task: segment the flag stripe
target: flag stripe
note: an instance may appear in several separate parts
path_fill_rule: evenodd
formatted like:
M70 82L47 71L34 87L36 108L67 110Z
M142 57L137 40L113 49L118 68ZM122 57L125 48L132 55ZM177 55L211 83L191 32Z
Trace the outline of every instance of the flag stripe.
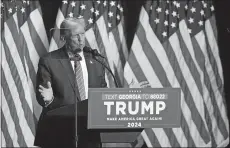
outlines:
M180 45L176 43L178 43L178 38L176 34L173 34L169 39L169 41L172 47L171 50L173 50L173 56L175 56L175 59L174 64L177 63L180 70L181 71L177 70L180 74L181 76L176 78L183 80L182 81L181 87L182 86L183 86L185 90L184 91L187 96L185 96L188 105L193 112L192 117L199 133L201 137L202 138L197 139L200 145L201 144L202 146L202 141L203 139L205 143L208 143L210 140L209 135L206 129L207 126L204 123L204 110L203 103L204 103L201 95L199 92L199 91L195 84L194 80L191 75L182 55Z
M199 73L200 77L200 79L194 77L194 81L195 79L198 87L199 86L202 88L199 88L200 93L203 94L203 98L206 99L207 95L208 95L205 86L204 88L204 84L202 84L204 80L204 75L201 69L201 65L200 67L198 63L199 57L196 59L195 55L198 49L197 48L192 42L189 34L187 30L188 30L187 26L184 20L183 19L180 23L180 32L178 34L180 40L181 37L181 46L185 46L183 48L188 50L190 52L186 54L192 55L191 56L191 61L193 62L197 69L197 73ZM209 130L209 132L211 128L212 130L212 126L210 120L211 122L210 116L205 113L205 117L206 122ZM215 145L215 141L213 141L213 136L214 136L212 132L210 134L213 146ZM206 113L207 107L205 103L204 108L204 109ZM198 82L202 82L199 84L197 83L197 80L201 80ZM190 72L193 73L193 70ZM193 48L195 49L197 50L193 50ZM203 57L200 58L201 59L203 59ZM189 65L188 63L187 61L187 65Z
M22 31L20 35L20 36L22 43L21 41L21 45L23 49L24 57L26 58L26 62L28 66L29 72L30 70L30 75L29 75L33 83L33 84L35 88L36 78L36 71L35 67L38 67L34 65L38 63L34 63L32 59L33 59L33 57L29 55L29 49L31 50L32 49L28 48L27 44L25 40L25 38L22 34Z
M16 28L13 29L16 29L17 33L19 33L18 20L16 13L14 16L13 14L13 19L9 19L12 20L14 20L14 22L11 21L12 25ZM10 22L9 21L9 23L10 23ZM15 31L15 33L16 33L16 32Z
M119 53L117 45L116 45L113 33L109 33L110 47L111 49L109 51L110 54L114 56L110 56L114 59L111 59L113 63L114 72L112 73L114 73L116 78L118 81L120 88L122 85L120 84L123 84L123 73L122 64L121 62Z
M53 52L51 51L58 49L58 47L55 40L53 39L55 38L51 38L51 40L49 48L49 52Z
M204 65L202 66L198 64L205 63L204 60L204 57L201 57L199 56L203 53L197 53L200 52L200 48L193 42L193 45L191 40L189 40L187 39L191 37L188 34L187 27L183 20L182 22L181 20L180 24L180 28L181 38L185 39L182 41L181 41L183 45L185 41L185 43L188 48L193 60L196 65L196 66L199 71L201 78L202 82L204 81L204 77L203 70L200 69L202 69ZM205 116L206 121L209 129L211 133L212 146L215 146L214 136L212 132L212 127L215 127L211 125L216 121L214 120L211 121L210 117L206 112ZM213 106L209 103L208 105L207 99L209 98L209 93L207 89L204 85L202 85L204 90L203 91L203 97L206 102L204 107L205 111L207 111L207 106L211 107ZM194 50L190 47L195 47L193 48L197 50ZM211 113L210 115L213 117L213 116ZM203 60L203 61L199 61L202 60ZM195 55L196 57L194 57ZM197 57L198 55L199 57Z
M42 47L42 49L39 49L45 53L48 51L49 46L48 39L46 35L46 30L45 30L43 21L41 11L38 11L42 8L38 7L40 8L34 10L34 11L30 13L30 16L27 21L28 22L32 37L32 38L36 39L36 44L40 43L39 44L41 45L36 45L36 47ZM42 50L46 49L45 50L45 51Z
M39 60L39 55L41 54L42 56L42 52L38 53L37 50L40 50L37 46L37 48L36 50L35 44L33 44L34 41L33 40L31 34L30 36L29 24L27 24L27 22L21 27L22 35L21 37L25 40L23 40L27 46L27 49L23 49L25 50L25 52L29 53L29 57L27 57L34 60L31 60L33 67L34 70L32 70L36 72L38 68L38 65L37 64Z
M143 51L142 45L141 44L139 40L138 39L137 35L135 35L133 42L133 44L131 48L135 56L135 57L139 57L137 58L136 59L140 66L141 70L150 84L153 88L162 87L162 86L159 80L151 66L151 64L150 64L148 59Z
M181 144L179 142L174 132L175 130L172 129L174 128L164 128L164 131L169 139L170 145L173 147L180 147Z
M217 87L214 87L218 90L219 90L221 96L223 97L224 93L223 95L224 90L222 89L224 89L223 84L221 78L221 77L218 72L218 66L216 62L215 57L212 52L211 49L211 48L208 43L206 50L207 48L207 54L210 65L212 67L213 75L214 75L213 79L214 79L216 85L215 86Z
M10 110L11 114L15 124L17 134L22 136L18 136L18 142L20 145L21 146L26 146L26 142L24 136L26 131L23 129L21 128L25 125L24 122L26 121L25 117L23 122L23 118L24 116L20 114L24 114L24 112L19 99L17 91L16 93L15 93L11 93L16 91L16 89L12 81L13 81L13 79L11 75L7 69L9 69L9 67L5 68L8 64L3 65L5 66L2 65L1 69L2 73L2 84L6 84L1 86L5 95L6 93L5 99L6 97L7 104L9 104L11 109ZM3 125L2 126L2 130L7 128L7 126ZM7 143L10 142L7 137ZM13 99L13 97L12 94L15 94ZM11 85L9 85L10 83L11 81ZM4 76L7 75L7 77ZM11 87L11 88L8 87L12 86ZM5 133L4 130L3 132ZM16 139L11 139L14 140ZM7 70L4 70L5 69ZM4 113L4 110L3 111ZM8 130L7 131L8 133Z
M31 82L36 80L36 73L32 70L34 69L30 70L32 68L28 68L33 66L32 65L28 66L27 61L25 56L25 62L26 72L28 76L31 76L27 78L30 92L31 96L32 104L33 102L33 107L34 123L37 124L38 120L42 110L42 108L38 103L36 97L35 89L36 87L34 82ZM31 74L32 73L34 74Z
M101 23L96 24L95 25L94 33L96 38L97 46L98 44L98 49L99 49L101 54L104 55L105 55L106 59L104 60L108 61L109 66L111 69L113 73L113 68L111 67L111 63L113 67L113 63L108 59L110 59L107 54L106 49L106 45L104 43L105 42L109 43L108 39L105 41L103 42L103 40L105 40L105 36L104 39L102 37L105 35L104 33L108 34L106 33L108 32L101 32L101 30L103 30L105 26L101 28L99 28L100 26L101 25L99 24L104 22L100 22ZM106 72L109 82L109 84L110 88L114 88L115 86L114 81L111 75L107 70ZM102 17L101 17L100 20L104 18ZM107 46L109 49L108 45Z
M211 27L212 28L214 29L212 29L213 33L214 36L216 41L218 40L218 36L217 31L216 22L215 15L212 15L209 19Z
M135 70L135 67L132 67L130 66L129 61L127 62L126 63L125 67L124 71L125 69L124 76L125 80L126 84L125 83L125 88L128 87L129 87L129 85L133 82L131 81L137 82L138 82L138 81L133 71L134 68ZM135 59L136 65L137 63L138 64ZM132 62L130 62L130 63L134 63ZM133 59L136 57L132 58Z
M171 56L174 54L172 49L170 43L168 43L164 44L164 49L161 44L157 38L151 30L152 30L148 22L148 16L144 8L143 7L141 12L142 12L140 16L141 19L140 22L145 30L148 41L151 45L151 47L154 49L156 48L156 50L154 50L156 53L160 60L165 60L161 62L164 66L167 72L166 74L170 74L168 76L174 85L171 86L176 87L175 84L177 84L177 81L174 79L177 78L180 83L180 87L181 86L183 91L186 95L185 101L191 110L196 108L193 101L189 98L192 98L190 92L188 99L187 96L186 91L189 89L183 85L186 83L183 83L179 80L181 80L182 75L179 67L175 61L176 58ZM197 143L199 140L199 139L196 134L197 134L198 130L196 129L196 132L192 133L193 135L192 137L198 140ZM199 113L196 109L198 119L195 120L194 120L197 125L196 120L198 120L198 124L199 123L199 119L201 119L200 115L199 117ZM167 59L169 58L171 64L167 64ZM185 111L187 112L183 111L183 113L188 113L189 115L190 111L188 110ZM176 77L175 76L171 75L175 72L177 72L176 75ZM189 127L192 129L194 129L195 127L190 125ZM164 57L164 52L166 52L167 56L167 57ZM195 117L193 113L192 115L192 119L196 118ZM174 70L174 72L171 69L171 65L172 66ZM178 72L179 72L180 75L178 77ZM189 124L193 124L192 125L195 123L193 122ZM135 41L133 41L133 44L135 44ZM182 79L183 82L186 81ZM193 105L190 103L191 101L193 104ZM189 134L190 133L185 133L185 134ZM170 59L170 58L174 58L172 59Z
M53 34L53 38L52 36L49 49L49 52L51 52L58 49L60 47L58 47L60 40L60 31L59 31L57 26L55 24L55 28L53 32L53 30L51 31L50 29L50 34L54 33Z
M203 96L205 103L204 107L205 113L205 119L208 127L212 142L212 146L216 146L215 139L214 141L214 136L212 130L213 127L216 127L211 124L216 125L216 120L211 120L210 115L213 119L214 118L212 112L209 116L207 109L207 106L213 109L211 104L210 101L208 103L207 99L210 100L209 97L209 93L206 87L203 83L204 79L203 69L202 69L204 65L203 66L199 65L202 63L206 63L204 61L204 57L201 57L202 53L198 53L201 52L199 47L198 47L196 43L192 42L193 39L190 39L190 36L187 30L188 29L186 23L185 25L185 21L184 20L180 22L180 33L178 33L179 37L181 34L181 38L184 40L180 43L187 45L183 48L186 48L187 47L189 52L190 52L191 57L195 64L197 69L199 72L201 78L199 79L202 81L201 84L197 84L203 87L203 94L202 92L200 93L204 95ZM221 137L221 136L216 135L216 136ZM197 50L193 50L193 48L195 49ZM218 134L220 133L218 132L217 132ZM198 56L200 57L197 57Z
M127 83L131 83L133 78L138 78L130 63L130 59L134 58L138 64L134 66L140 66L139 69L143 74L142 79L147 79L153 88L152 83L160 81L164 87L167 85L173 87L179 87L182 89L181 110L182 108L181 128L174 129L165 135L161 132L153 131L152 133L159 133L156 137L160 146L185 147L189 147L193 146L200 147L213 147L226 145L229 141L229 131L228 122L224 97L223 76L217 43L217 32L215 18L212 11L213 7L211 3L195 1L190 3L190 1L185 2L173 1L164 2L158 1L149 1L150 6L146 4L141 10L138 27L132 44L131 53L134 52L129 57L128 66L125 66L125 71L132 74L124 74ZM148 146L152 146L150 141L154 136L149 137L143 137L145 141L150 143ZM178 143L174 144L172 138L177 138ZM175 133L175 137L170 137L171 132ZM154 79L149 78L150 73ZM186 11L186 3L189 8ZM194 39L197 43L194 45ZM153 53L148 51L153 50ZM168 143L168 138L171 143ZM180 131L182 127L183 132ZM145 7L148 12L145 11ZM148 56L150 53L152 56ZM202 12L203 8L204 14Z
M122 47L122 44L123 40L120 40L123 38L120 38L120 34L118 29L117 27L113 29L112 32L114 38L113 38L114 40L112 41L115 41L117 49L116 49L119 55L117 55L117 57L120 63L121 63L121 67L120 67L121 69L124 68L125 63L126 61L125 56L121 47ZM121 24L120 22L119 26ZM121 34L123 34L122 31Z
M169 87L170 85L170 83L167 78L165 70L163 68L161 63L153 50L150 45L147 38L146 37L147 31L146 33L140 21L138 27L136 34L139 40L141 45L143 45L142 49L143 48L144 49L143 51L151 65L151 66L156 74L158 78L161 83L162 87Z
M60 26L56 26L55 24L55 29L53 33L53 37L52 40L53 38L55 42L53 42L57 44L57 47L59 47L64 43L61 43L65 41L61 41L60 34L60 29L59 31ZM54 48L56 49L52 49L55 50L59 48Z
M143 137L144 138L146 143L149 148L154 147L161 147L160 143L159 143L158 139L155 134L152 130L153 129L146 129L141 133Z
M205 58L203 53L200 47L200 46L195 38L192 39L192 40L194 47L198 50L195 50L196 59L197 59L199 65L203 72L204 78L204 85L205 83L204 92L204 97L205 105L208 111L206 118L211 118L210 121L211 119L210 124L208 121L210 120L208 119L207 123L210 129L211 134L213 134L212 132L219 134L219 129L217 127L216 120L214 120L218 118L217 116L216 118L214 113L213 115L213 105L210 98L214 98L215 97L213 93L210 93L211 86L211 82L207 79L208 75L205 66ZM215 137L221 137L221 135L217 136L216 134ZM197 37L199 35L198 33ZM201 39L201 37L198 38ZM203 44L205 44L204 42Z
M61 23L64 19L64 17L61 10L59 9L58 8L58 12L55 25L53 26L55 27L53 32L49 32L54 34L53 35L53 36L50 43L49 52L50 52L59 48L58 46L60 41L60 31L56 29L60 28L60 25Z
M183 103L180 105L183 106L183 109L181 109L182 113L181 120L181 127L184 133L185 138L186 136L186 141L184 138L183 144L185 140L185 144L180 146L183 147L195 147L195 145L194 138L191 136L195 135L191 133L192 130L195 125L193 121L191 121L191 113L192 114L190 110L188 113L186 113L183 111L187 109L188 111L189 109L187 105L183 99ZM187 123L186 121L186 117L189 118L186 115L190 115L189 116L190 119L187 119ZM181 96L184 97L184 96L185 95Z
M5 38L1 39L4 41L2 41L3 43L6 55L6 58L8 62L12 63L10 69L11 67L11 71L18 69L15 72L14 79L15 77L15 82L19 82L17 84L18 87L17 87L20 93L20 98L23 103L24 106L25 104L25 109L28 109L28 118L31 114L32 116L32 103L30 99L29 98L30 96L28 90L25 88L28 88L26 84L26 79L25 70L22 65L22 61L20 61L20 58L18 53L17 48L13 40L12 41L12 36L10 31L6 24L5 27ZM20 77L20 81L16 81L18 77L18 76ZM14 55L14 58L12 58L12 55ZM7 38L6 36L7 33ZM20 76L19 74L20 72ZM25 97L25 101L24 99ZM27 106L28 104L28 108Z
M113 59L113 54L112 56L109 50L111 50L109 43L110 43L109 40L106 27L104 18L103 16L99 18L96 23L95 30L94 30L97 41L98 46L101 51L100 54L101 52L104 56L105 54L109 63L109 65L112 71L114 72L113 69L113 63L111 59Z
M125 57L122 57L126 60L124 61L126 62L128 58L128 53L129 55L127 48L128 50L126 43L126 32L124 31L125 25L124 24L125 20L124 22L124 16L121 21L118 25L119 26L117 26L120 38L121 44L123 45L119 46L121 49L120 51L122 51L122 55ZM125 65L125 63L123 64Z
M143 51L142 46L136 35L135 35L133 44L132 46L132 50L136 57L138 56L137 60L140 65L140 67L144 73L145 75L145 76L150 83L151 86L154 87L162 87L162 86L159 80L155 74L155 73L152 68L151 65L148 60L144 52ZM155 133L156 132L160 132L155 136L160 139L162 137L166 137L160 141L159 141L162 146L170 146L170 142L168 141L168 137L163 135L165 135L165 131L164 133L163 129L153 129ZM145 67L145 68L142 67L146 66Z
M3 52L5 49L2 42L1 47L1 58L3 58L1 62L1 79L2 93L1 93L3 97L4 92L7 94L5 98L6 100L7 104L9 104L10 111L16 128L16 131L18 135L22 135L22 130L20 126L19 120L19 116L17 116L17 113L19 113L15 105L11 92L9 88L9 86L6 81L4 71L3 72L4 67L3 64L7 61L3 57L4 52ZM25 142L25 140L23 136L18 136L18 139L17 139L20 145L26 145ZM2 123L2 129L3 133L8 134L5 132L10 132L7 130L8 131L3 131L6 130L8 126L4 126ZM7 143L9 143L13 142L14 139L8 138L8 135L7 138ZM4 106L2 102L2 108L1 108L3 113L6 111L2 109L5 107ZM11 76L11 73L8 73L7 76ZM4 40L3 37L2 40ZM3 120L3 115L2 118ZM10 62L9 64L11 64ZM14 97L16 97L15 95ZM4 60L6 61L3 61Z
M221 132L225 138L228 136L228 130L226 126L228 125L227 121L225 120L224 122L225 117L227 116L225 111L225 107L224 109L223 104L221 101L223 99L220 93L215 89L213 89L213 87L216 88L215 81L211 81L211 77L212 78L214 77L209 75L213 75L213 72L211 68L211 63L207 64L204 70L204 74L205 84L207 86L210 96L211 101L214 109L214 117L218 120L215 120L219 123L217 125ZM204 50L206 49L205 45L206 46L205 42L200 42L201 38L199 35L200 34L196 35L194 42L200 46L196 47L199 48L204 52ZM208 60L207 56L205 53L199 53L204 59ZM217 100L214 98L219 98L218 101L219 99L218 103ZM224 116L225 114L226 116Z
M7 127L7 131L8 131L11 138L10 138L11 140L14 139L18 139L18 136L16 132L16 128L14 122L12 118L12 113L11 115L10 109L7 103L3 90L1 89L2 94L1 92L2 99L1 102L2 103L2 107L1 112L2 110L2 115L1 117L5 119L6 125L8 125ZM11 142L13 142L13 146L15 147L19 147L18 141L14 140L14 141Z
M209 86L207 87L210 94L210 98L213 105L213 112L214 116L216 119L218 123L217 125L219 129L224 137L225 138L229 137L228 136L228 134L226 126L224 123L224 121L222 117L221 117L222 115L220 114L218 106L217 106L215 98L216 96L210 84L205 84ZM204 73L205 77L205 83L208 83L210 80L209 75L206 71L208 70L206 68ZM220 136L216 137L218 138L222 137ZM219 98L221 98L220 96ZM213 118L212 120L214 120ZM215 132L217 132L216 130Z
M180 32L177 32L177 34L180 44L182 54L184 58L185 62L188 67L189 71L191 74L194 80L199 91L201 95L203 95L202 86L201 82L200 73L199 73L196 65L193 58L192 57L188 49Z
M4 134L1 129L1 147L6 147L6 142Z
M92 28L90 28L90 29L86 31L85 35L87 40L89 44L92 49L97 49L100 54L101 50L102 49L99 49L97 42L97 41L96 37Z
M5 22L7 23L4 23L4 26L6 26L7 25L9 29L10 33L11 31L13 41L14 41L17 48L16 48L18 51L21 61L23 60L23 53L21 47L20 49L18 42L19 44L19 33L17 29L16 23L14 19L16 17L12 17ZM8 33L5 33L7 30L6 31L6 27L3 28L5 28L4 30L4 35ZM25 66L23 62L23 67L25 70ZM16 16L16 14L13 15Z
M222 72L222 68L220 64L220 67L217 63L218 60L220 60L217 56L216 58L214 54L216 53L213 53L210 46L212 44L207 44L207 56L208 56L207 58L210 64L212 71L212 72L214 75L213 79L214 83L213 82L214 88L212 89L219 90L219 92L222 97L223 98L224 98L224 87L223 83L225 82L222 82L223 76L222 77L220 73L218 73L218 68L220 68ZM223 104L224 102L225 108L223 109L227 109L226 108L225 100L223 99L222 99L218 101L220 101L220 102L224 101ZM207 41L207 36L206 39ZM216 42L215 40L214 42Z
M36 72L37 72L39 56L35 48L29 32L29 27L26 21L21 27L20 37L22 42L21 45L24 51L25 67L29 69L28 70L26 73L28 77L27 77L31 98L33 104L34 114L35 118L34 119L36 124L38 119L41 112L42 108L37 102L35 93L36 83Z
M186 86L186 81L185 81L176 57L171 46L171 42L170 44L169 41L168 41L164 43L163 46L166 51L170 64L171 63L173 70L172 74L174 73L176 78L179 80L175 82L179 84L174 84L172 87L177 87L177 85L179 85L179 87L181 87L183 93L182 94L181 106L182 108L182 114L185 116L181 116L181 125L187 140L188 140L188 145L190 146L194 146L198 144L197 138L201 137L197 135L199 131L198 131L197 127L200 123L201 118L198 111L197 110L193 101L193 99L187 85ZM185 117L186 121L183 120ZM191 110L194 110L192 113ZM186 122L187 120L187 124Z
M26 118L24 119L29 123L24 125L26 125L30 127L31 128L27 131L29 135L25 141L30 143L31 139L29 138L33 138L33 136L35 132L35 127L32 117L33 119L32 106L32 102L30 99L30 95L28 91L28 85L24 84L26 83L26 78L25 74L22 70L22 66L20 61L18 60L20 59L15 48L16 48L13 42L12 42L7 38L5 36L7 43L8 41L7 46L4 39L2 39L3 44L5 51L3 49L3 61L6 61L11 64L10 65L9 69L7 74L13 73L13 78L7 83L11 82L16 85L15 86L17 91L13 91L15 92L11 94L15 94L16 93L20 96L18 97L24 110L25 111L23 111ZM8 32L8 28L5 24L6 33L8 33L8 37L10 37L10 32ZM12 57L12 52L14 56L14 58L12 58ZM9 48L8 48L9 46L11 50L9 52ZM3 62L2 65L4 65ZM8 65L6 62L5 65L7 64ZM19 74L20 72L20 76Z
M5 119L3 114L3 110L1 110L1 128L2 126L1 130L3 134L3 136L7 139L6 146L7 147L14 147L13 142L13 141L10 136L9 132L6 127L7 127L6 119Z
M170 82L169 82L165 72L160 62L159 61L158 57L156 55L153 51L146 38L145 31L140 23L139 22L139 26L136 32L137 35L142 46L143 44L144 46L143 48L146 50L143 50L146 56L151 64L151 67L155 70L153 71L157 73L156 74L161 83L162 86L165 87L170 87ZM172 130L173 129L164 129L164 131L169 139L172 146L176 147L180 146L174 133Z
M215 101L217 106L217 110L219 106L219 109L222 109L220 115L225 116L226 115L225 108L223 108L223 102L220 100L223 100L223 98L220 97L223 97L222 93L223 93L220 89L218 92L218 88L223 86L219 85L221 84L217 85L216 82L217 84L215 77L216 77L214 73L213 66L212 64L216 65L213 63L211 63L211 61L208 56L208 54L211 54L206 52L210 52L212 51L208 51L209 50L209 46L206 44L202 42L200 42L201 38L202 37L198 37L199 33L196 37L197 42L199 45L199 46L203 52L203 55L206 60L207 65L206 63L207 73L208 75L210 80L209 80L213 90L213 92L217 92L213 94L218 95L213 98L214 103ZM214 98L221 98L221 99L214 100L216 99ZM228 125L227 121L227 119L225 124ZM225 119L224 117L222 118ZM207 49L207 51L205 50Z
M207 103L205 102L206 104L205 103L204 109L206 113L205 114L205 118L209 131L211 139L211 143L213 147L216 147L217 146L215 138L216 135L216 137L220 139L220 137L223 137L218 135L221 133L218 132L214 133L215 130L219 130L220 129L216 128L217 127L212 125L216 125L216 121L212 118L211 120L211 116L213 115L210 115L208 110L207 107L211 108L209 107L211 106L206 105ZM207 89L206 91L208 91ZM213 111L213 108L212 109ZM214 135L215 134L215 136Z
M61 10L59 8L58 11L56 22L56 26L59 28L61 23L64 19L65 18Z
M1 89L3 97L2 103L2 119L6 120L4 125L2 125L1 130L4 135L5 146L8 146L8 143L12 143L11 146L18 147L30 147L34 145L35 128L39 114L36 108L36 98L34 90L37 66L39 57L47 53L48 46L48 42L43 22L41 9L38 1L34 2L29 0L25 3L21 1L3 1L2 3L4 11L2 12L5 17L2 19L4 30L1 41L2 53L1 61L2 81ZM34 48L31 55L31 49L27 44L31 44L36 47L38 51ZM26 26L28 30L22 30ZM31 40L27 42L28 36ZM41 51L40 55L37 54Z
M219 53L217 44L216 40L214 36L213 29L211 25L209 20L208 19L205 23L205 30L206 36L208 40L208 43L211 48L211 50L215 58L216 62L218 66L218 72L222 81L222 83L224 82L223 77L223 72L220 59L219 57Z
M116 86L122 88L123 86L123 80L122 75L123 77L123 72L118 72L120 71L119 67L118 69L114 63L114 67L113 65L114 69L114 73L113 73L115 77L118 84L117 85L119 86Z
M31 17L27 20L29 31L30 32L26 32L24 33L29 33L31 37L32 41L39 56L43 56L46 52L47 54L48 48L47 50L43 43L39 35L40 33L41 32L37 32L37 31L38 28L35 28L35 27L34 25L39 22L41 21L36 22L32 22ZM39 31L40 31L42 30L38 30ZM37 27L39 26L36 26Z

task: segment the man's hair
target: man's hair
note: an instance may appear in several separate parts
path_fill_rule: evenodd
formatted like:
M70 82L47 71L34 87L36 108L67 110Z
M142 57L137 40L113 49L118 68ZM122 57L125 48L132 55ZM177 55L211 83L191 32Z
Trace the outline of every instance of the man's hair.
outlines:
M60 27L60 35L65 38L65 37L69 36L71 27L71 25L74 26L72 25L76 25L76 27L80 25L84 27L85 30L85 20L82 18L69 17L69 18L64 19L61 24Z

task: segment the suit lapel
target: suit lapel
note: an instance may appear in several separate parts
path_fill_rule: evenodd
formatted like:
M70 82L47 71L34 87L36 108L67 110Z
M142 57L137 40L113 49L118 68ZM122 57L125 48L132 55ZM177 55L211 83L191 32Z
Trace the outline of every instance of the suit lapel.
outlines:
M87 69L88 73L90 73L92 62L90 55L84 52L84 55Z
M65 49L63 49L60 55L61 56L59 60L59 61L65 70L68 77L69 82L70 82L72 87L75 93L75 83L74 85L75 80L74 82L75 78L74 71L72 67L71 63L67 54L64 50Z
M85 60L87 68L88 74L88 87L93 87L97 84L96 81L97 83L97 78L95 74L96 74L96 64L94 58L93 59L92 54L88 53L85 53L84 51Z

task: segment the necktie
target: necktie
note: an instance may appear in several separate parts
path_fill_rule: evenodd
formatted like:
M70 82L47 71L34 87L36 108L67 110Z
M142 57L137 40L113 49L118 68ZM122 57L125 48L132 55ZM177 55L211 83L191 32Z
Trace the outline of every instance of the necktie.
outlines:
M76 73L76 80L80 96L81 101L82 100L85 100L86 95L85 94L85 89L83 75L82 67L81 66L80 61L77 61L76 64L77 64L75 69ZM78 56L80 56L79 54Z

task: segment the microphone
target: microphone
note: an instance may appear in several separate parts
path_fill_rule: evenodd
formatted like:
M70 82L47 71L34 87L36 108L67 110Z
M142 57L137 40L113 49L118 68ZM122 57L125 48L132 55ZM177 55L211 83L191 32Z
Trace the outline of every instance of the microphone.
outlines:
M114 80L115 84L115 85L118 89L118 85L119 86L117 81L112 71L109 66L108 66L103 62L95 57L98 56L99 56L105 59L107 59L105 57L98 53L99 52L95 49L91 49L90 47L85 46L83 49L84 52L91 53L96 61L100 63L101 65L107 69L112 76Z
M106 58L100 54L96 49L92 49L86 46L83 48L84 53L85 52L90 53L94 56L99 56L103 58Z

